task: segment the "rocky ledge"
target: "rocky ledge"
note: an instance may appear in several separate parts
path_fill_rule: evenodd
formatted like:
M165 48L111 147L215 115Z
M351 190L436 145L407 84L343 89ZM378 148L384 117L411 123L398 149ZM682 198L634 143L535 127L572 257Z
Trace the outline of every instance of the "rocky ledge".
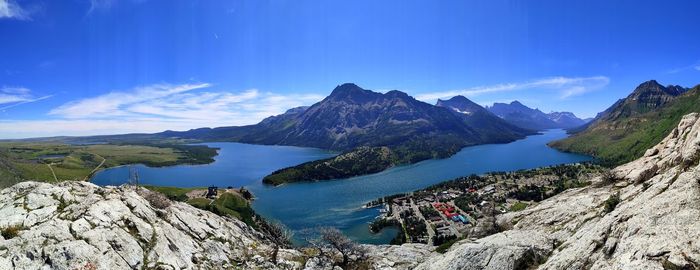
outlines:
M269 238L236 219L217 215L183 203L151 198L152 193L144 189L137 192L131 186L113 187L101 187L85 182L66 182L55 184L32 182L22 182L0 192L0 269L230 269L337 269L337 255L330 251L320 256L294 249L278 248ZM364 266L375 269L412 269L431 253L432 249L422 245L406 245L402 246L365 246L369 255Z
M86 182L66 182L54 185L34 182L23 182L0 192L0 226L3 230L3 235L0 239L0 269L141 269L246 268L302 268L304 260L301 253L295 250L280 250L277 262L272 262L270 256L276 248L265 237L238 220L219 216L210 212L200 210L183 203L169 202L160 209L154 207L131 187L100 187Z

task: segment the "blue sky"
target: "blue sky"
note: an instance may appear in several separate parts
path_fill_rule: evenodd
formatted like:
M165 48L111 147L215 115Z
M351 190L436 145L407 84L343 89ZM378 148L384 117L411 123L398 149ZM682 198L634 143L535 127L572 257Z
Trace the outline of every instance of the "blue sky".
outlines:
M690 87L700 83L700 28L697 23L699 1L364 1L274 1L36 0L0 0L0 138L152 132L168 129L180 130L199 127L250 124L295 106L311 104L323 98L338 84L351 81L365 88L380 91L398 89L427 102L461 93L481 104L517 100L545 111L571 111L582 117L592 117L648 79Z

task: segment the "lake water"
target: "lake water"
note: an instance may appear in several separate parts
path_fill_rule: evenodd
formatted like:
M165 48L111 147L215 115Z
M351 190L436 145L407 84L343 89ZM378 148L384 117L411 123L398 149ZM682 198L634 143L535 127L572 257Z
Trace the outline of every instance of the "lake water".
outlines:
M437 160L428 160L411 165L395 167L380 173L340 180L288 184L277 187L262 185L261 178L278 169L308 161L332 156L333 153L318 149L282 146L268 146L233 143L207 143L221 149L214 163L205 165L153 168L137 165L142 184L187 187L201 187L213 185L223 187L232 186L236 187L245 186L256 196L253 206L254 210L267 218L280 221L293 230L298 231L319 226L333 226L339 228L352 238L364 243L386 243L397 234L395 229L387 229L378 234L369 233L367 224L379 214L377 209L362 209L363 204L379 197L416 190L443 181L470 174L480 174L492 171L508 171L590 160L590 157L557 151L546 146L548 142L566 137L564 130L549 130L540 135L529 136L525 139L506 144L479 145L465 148L450 158ZM128 176L128 167L117 167L98 172L92 179L98 185L118 185L124 183Z

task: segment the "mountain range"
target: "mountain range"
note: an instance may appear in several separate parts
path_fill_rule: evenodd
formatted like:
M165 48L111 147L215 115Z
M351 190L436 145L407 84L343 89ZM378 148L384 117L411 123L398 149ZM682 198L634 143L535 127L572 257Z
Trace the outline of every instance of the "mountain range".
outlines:
M643 155L645 150L661 141L679 122L683 115L693 112L700 112L700 91L697 86L691 89L675 85L663 86L653 79L639 85L625 98L619 100L606 110L600 113L589 123L578 128L570 129L571 137L551 143L550 145L561 150L588 154L596 156L605 163L616 165L630 161Z
M495 103L491 106L486 108L487 110L512 124L523 128L536 130L553 129L557 129L562 128L566 129L573 128L584 125L586 121L577 117L572 112L552 112L548 114L543 112L538 109L533 109L526 106L517 100L510 103Z
M301 164L297 166L280 170L265 178L264 182L274 184L304 180L322 180L348 177L380 171L397 164L412 163L427 159L448 157L468 145L510 142L535 133L535 131L510 124L464 97L459 96L433 105L417 100L403 92L395 90L384 93L369 91L351 83L338 85L326 98L311 106L295 108L280 115L269 117L254 125L236 127L202 128L182 132L168 131L152 135L162 139L184 139L206 141L232 141L255 144L286 145L322 148L342 152L338 157ZM372 164L372 166L358 166L357 164Z
M323 100L309 107L301 107L292 109L283 114L266 118L258 124L238 127L204 128L181 132L168 131L158 134L162 136L211 140L228 140L258 144L289 145L311 147L343 151L352 149L359 146L399 146L412 142L429 140L439 137L460 145L508 142L532 133L526 129L515 127L488 114L462 115L453 113L440 106L435 106L419 101L400 91L394 90L384 94L363 89L354 84L348 83L338 86ZM484 128L480 123L494 121L490 127Z

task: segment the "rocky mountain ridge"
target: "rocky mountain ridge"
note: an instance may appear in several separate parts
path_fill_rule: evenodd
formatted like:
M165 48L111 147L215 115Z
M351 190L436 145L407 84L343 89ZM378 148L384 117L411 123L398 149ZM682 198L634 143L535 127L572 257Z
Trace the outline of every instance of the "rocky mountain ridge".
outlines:
M510 103L495 103L491 106L486 108L487 110L508 122L522 128L537 130L561 128L567 129L577 127L585 124L585 121L577 117L572 112L557 112L545 113L537 109L533 109L525 105L518 101L513 101Z
M361 146L386 146L390 147L446 139L457 141L463 146L475 144L507 142L522 138L532 132L518 128L501 121L492 124L487 128L474 124L452 113L444 108L419 101L401 91L393 90L386 93L380 93L364 89L352 83L345 83L336 87L327 97L311 106L292 109L283 114L267 118L255 125L235 127L205 128L181 132L170 131L157 134L157 136L193 139L234 141L248 143L303 146L345 151Z

